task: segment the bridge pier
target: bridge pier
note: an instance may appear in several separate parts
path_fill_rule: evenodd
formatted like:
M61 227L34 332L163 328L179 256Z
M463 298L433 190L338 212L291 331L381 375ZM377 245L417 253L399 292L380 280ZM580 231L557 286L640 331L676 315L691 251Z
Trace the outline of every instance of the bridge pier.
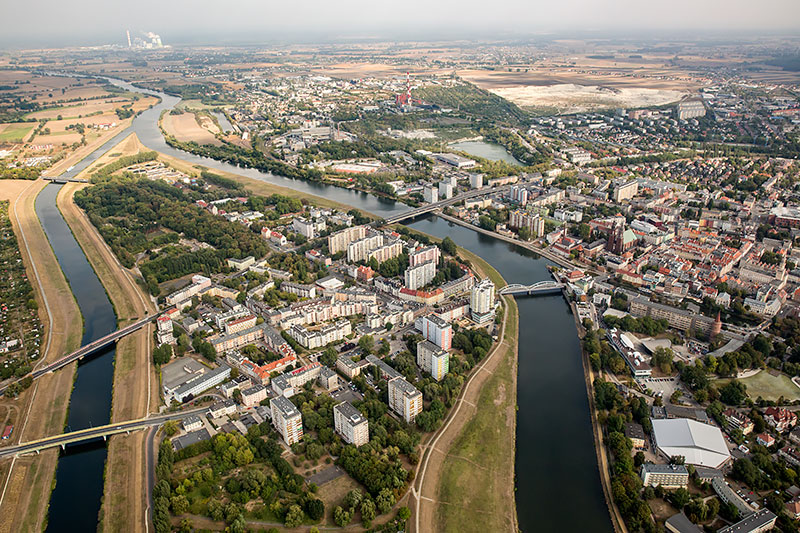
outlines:
M103 440L106 441L107 441L107 435L103 435Z
M60 446L62 449L62 451L65 451L65 443L61 443Z

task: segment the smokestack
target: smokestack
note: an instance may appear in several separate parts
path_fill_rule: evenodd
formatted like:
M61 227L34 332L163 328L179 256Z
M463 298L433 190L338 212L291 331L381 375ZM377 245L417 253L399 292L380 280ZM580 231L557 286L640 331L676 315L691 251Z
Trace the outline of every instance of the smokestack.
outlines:
M126 30L127 39L128 47L131 48L132 48L131 38L130 35L130 31L128 30Z

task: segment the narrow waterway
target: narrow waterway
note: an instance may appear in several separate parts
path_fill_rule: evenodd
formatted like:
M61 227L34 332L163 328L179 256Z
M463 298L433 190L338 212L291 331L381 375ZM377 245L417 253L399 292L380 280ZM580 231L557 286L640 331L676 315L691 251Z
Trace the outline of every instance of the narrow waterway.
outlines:
M520 529L525 532L558 532L587 531L601 533L613 531L601 486L593 440L589 408L584 379L580 345L571 311L561 295L518 298L519 318L519 356L517 389L518 403L515 470L516 480L516 502ZM439 238L450 236L456 243L488 261L508 282L529 284L551 278L546 266L554 264L521 247L503 242L433 216L429 216L408 226Z
M34 208L77 302L84 320L82 346L114 331L117 326L116 315L103 287L57 207L55 200L62 185L48 185L37 197ZM107 450L103 441L82 446L67 447L59 459L56 474L56 484L50 500L47 532L96 531L103 490L103 473ZM84 361L79 365L70 399L67 430L72 431L107 424L110 416L115 349L111 347Z
M561 296L519 299L520 321L516 469L516 502L521 530L549 532L574 531L610 532L612 528L601 488L593 441L578 340L571 312ZM132 91L158 95L163 101L135 119L132 126L89 156L64 176L73 177L133 130L145 146L191 163L231 172L340 202L382 216L410 209L405 205L356 191L263 173L189 154L166 145L158 126L159 115L179 102L179 98L143 90L116 79L111 82ZM84 344L116 328L116 320L108 298L54 203L58 187L50 185L37 198L37 212L81 308L86 324ZM101 444L84 449L70 450L58 461L57 484L50 503L49 531L87 531L95 529L103 490L102 472L107 449ZM526 250L430 216L409 226L439 237L447 236L492 264L509 283L548 280L547 261ZM69 423L71 430L106 423L110 412L114 356L101 355L79 367L75 389L71 399ZM493 154L470 152L485 158L508 160L493 151L498 148L508 157L512 157L500 146L482 143L492 148Z

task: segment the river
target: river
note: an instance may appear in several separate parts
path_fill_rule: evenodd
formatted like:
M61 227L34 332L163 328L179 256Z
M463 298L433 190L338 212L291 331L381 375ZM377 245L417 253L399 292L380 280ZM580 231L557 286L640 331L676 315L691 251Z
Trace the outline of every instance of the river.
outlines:
M116 315L103 287L57 207L56 198L62 186L50 184L38 195L35 205L36 212L84 318L83 346L117 329ZM70 446L59 458L56 474L56 485L51 495L47 528L51 532L96 531L103 490L103 474L107 451L103 441L82 446ZM84 360L79 364L70 400L67 429L72 431L109 423L112 393L115 349L112 347Z
M561 295L517 298L519 313L519 352L517 393L518 403L515 472L517 489L516 500L520 530L527 532L590 531L600 533L613 531L601 486L593 440L589 407L583 374L580 345L571 311ZM439 238L449 236L460 246L487 260L508 282L528 284L551 278L546 266L554 264L523 248L504 242L433 216L429 216L408 226Z
M516 501L520 527L524 531L576 531L611 532L612 528L601 487L594 447L579 344L572 315L561 295L518 299L520 319L516 469ZM183 152L167 145L158 126L159 115L179 102L179 98L140 89L120 80L110 80L116 85L132 91L158 95L162 101L136 118L130 128L118 135L64 176L74 176L133 130L145 146L188 162L238 174L330 199L382 216L407 210L408 206L360 192L263 173ZM56 488L51 499L49 529L56 532L62 528L77 531L94 529L102 495L102 465L106 453L104 445L87 451L69 452L59 460ZM527 284L550 277L546 269L549 262L524 249L430 216L409 225L415 229L440 237L451 236L456 243L489 261L509 283L522 282ZM101 396L92 407L91 423L96 425L109 418L114 357L101 356L81 366L71 402L70 425L87 424L90 417L72 420L89 407L82 406L96 393ZM78 301L87 324L85 340L100 336L105 330L93 324L114 317L101 286L99 294L92 288L92 294L103 304L86 308ZM47 232L69 230L55 208L56 187L48 185L37 204L37 213L51 219ZM60 262L86 258L70 234L56 236L56 254ZM508 160L511 156L500 146L486 143L463 150L488 159ZM72 281L75 274L61 264L76 293L85 293L85 289ZM97 282L96 276L80 269L83 276ZM88 370L93 365L106 370L90 374ZM76 527L75 515L82 519L81 527ZM94 411L104 411L102 421ZM94 390L77 392L88 387Z

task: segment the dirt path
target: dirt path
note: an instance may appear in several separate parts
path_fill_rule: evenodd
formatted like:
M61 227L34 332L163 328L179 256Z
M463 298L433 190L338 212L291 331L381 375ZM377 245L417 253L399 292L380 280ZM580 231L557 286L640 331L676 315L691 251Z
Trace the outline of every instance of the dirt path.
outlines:
M517 527L513 480L514 470L513 454L515 429L514 422L516 416L514 411L503 414L510 420L510 453L504 454L496 470L487 467L477 468L474 459L451 453L451 448L465 432L466 427L476 414L484 387L501 363L512 360L511 383L500 382L495 391L487 391L494 395L493 401L496 406L502 404L509 393L516 398L516 360L517 310L513 299L505 299L504 314L499 336L502 341L494 347L481 364L477 366L463 387L456 404L443 425L423 446L424 456L417 469L410 502L414 509L411 530L415 533L434 531L441 525L438 516L444 506L458 508L469 503L443 501L440 497L444 471L447 464L457 460L466 463L474 475L478 475L488 485L499 488L501 500L508 503L500 508L486 509L464 508L463 513L481 512L506 525L508 530L516 531ZM473 254L467 254L477 271L484 276L488 274ZM506 332L513 333L513 339L509 340Z
M155 305L141 290L128 270L123 267L84 213L74 202L74 192L90 185L70 183L64 186L58 197L58 206L110 297L121 326L156 311ZM127 436L115 436L110 439L106 472L103 505L103 530L116 531L128 529L146 530L147 489L146 484L144 433L138 432ZM150 362L151 343L153 328L149 326L121 340L117 345L115 364L112 416L112 422L146 417L157 405L157 380Z
M76 303L34 210L35 198L47 183L43 181L25 181L5 180L0 183L0 198L10 200L10 214L14 231L18 235L24 263L35 290L41 320L45 325L44 356L38 364L57 359L80 345L82 330L82 320ZM55 449L36 456L13 459L3 464L0 480L0 532L41 531L52 486L58 453ZM58 433L63 429L75 368L74 364L60 371L43 376L17 399L12 401L23 415L19 421L13 442L31 440Z

